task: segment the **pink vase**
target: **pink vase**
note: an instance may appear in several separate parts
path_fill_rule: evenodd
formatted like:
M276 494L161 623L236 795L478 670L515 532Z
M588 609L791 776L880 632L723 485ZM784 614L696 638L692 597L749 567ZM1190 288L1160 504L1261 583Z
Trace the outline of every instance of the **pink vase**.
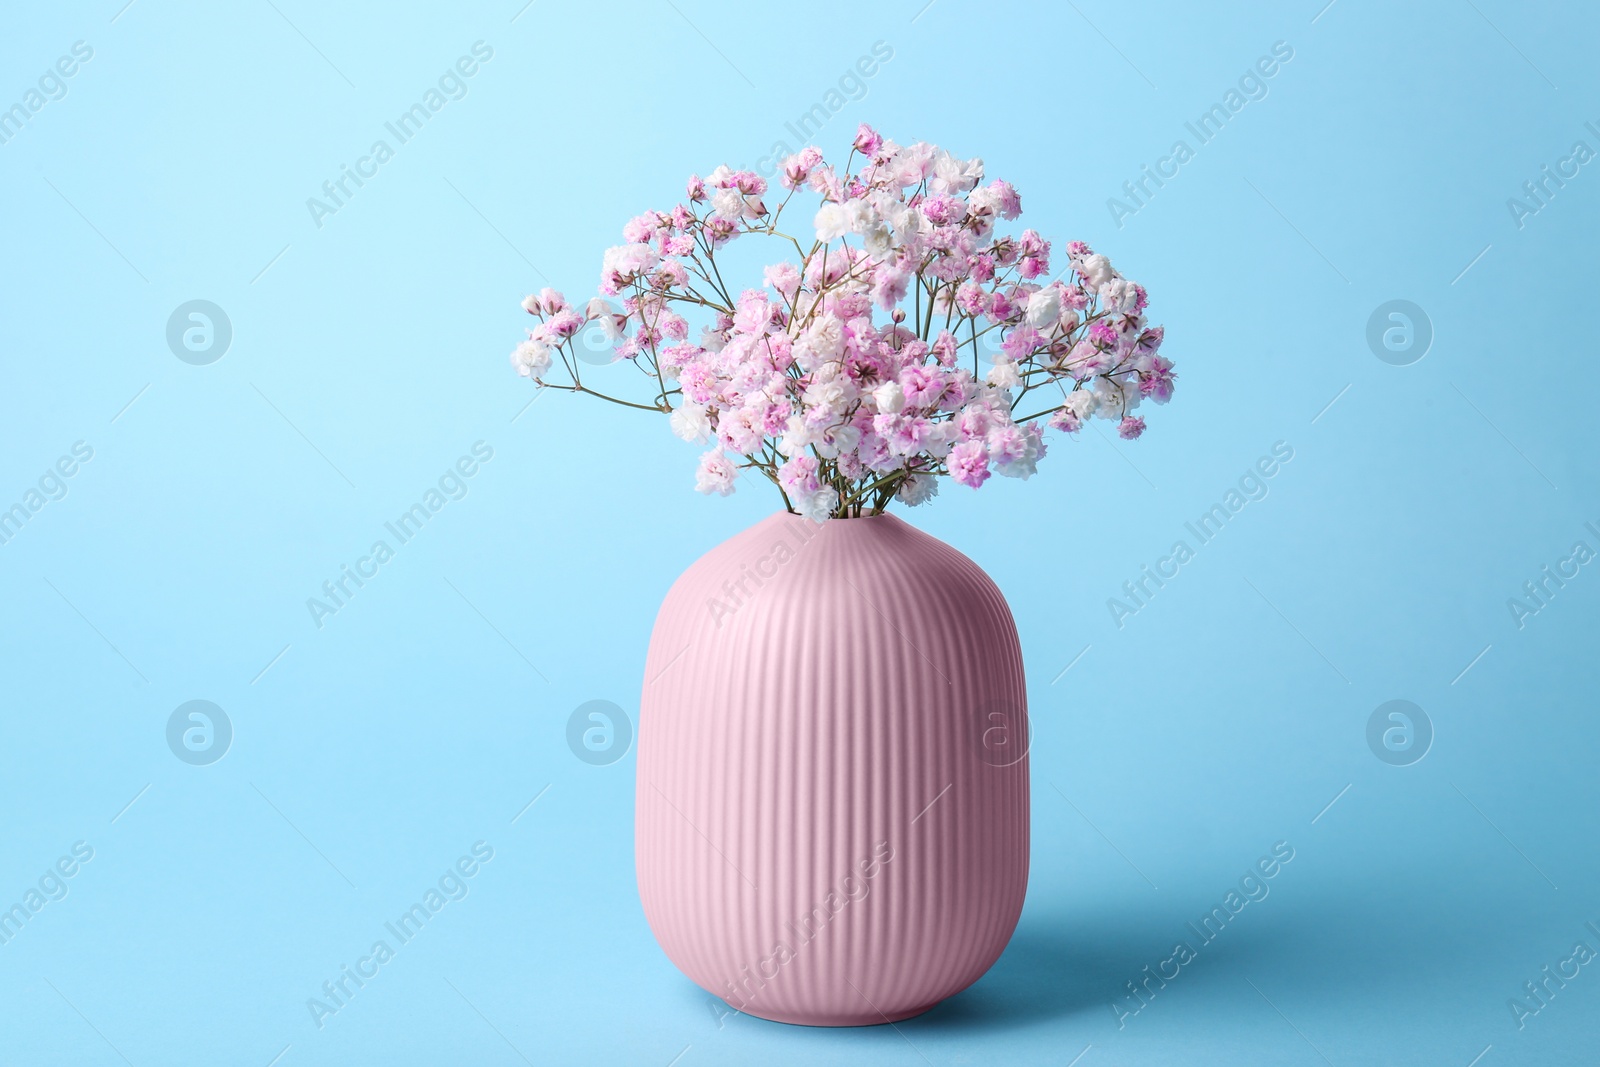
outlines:
M695 562L670 589L656 621L647 658L637 744L636 865L645 916L665 953L692 980L739 1011L782 1022L838 1026L876 1024L916 1016L977 981L1000 955L1019 920L1028 874L1029 790L1024 673L1014 622L999 589L973 561L893 515L815 522L781 511L728 540Z

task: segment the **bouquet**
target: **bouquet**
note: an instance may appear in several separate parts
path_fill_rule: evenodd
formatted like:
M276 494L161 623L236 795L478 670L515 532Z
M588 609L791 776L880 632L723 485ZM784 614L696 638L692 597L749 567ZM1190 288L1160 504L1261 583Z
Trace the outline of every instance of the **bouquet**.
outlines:
M1089 419L1109 420L1130 441L1145 432L1141 403L1165 404L1174 390L1173 363L1160 354L1164 328L1146 325L1147 292L1080 241L1066 244L1066 265L1052 277L1052 245L1032 229L1002 235L997 227L1020 216L1020 195L1003 179L985 183L982 159L961 159L929 143L900 146L862 123L842 169L809 146L784 161L777 191L756 173L722 167L687 182L686 200L667 212L647 211L623 227L624 243L605 252L598 294L579 309L553 288L526 297L522 307L539 321L511 354L515 369L540 387L584 394L667 416L677 437L710 447L700 456L695 488L727 496L741 475L755 470L776 485L788 510L816 521L881 513L892 501L918 506L936 495L942 477L976 489L993 474L1027 479L1046 452L1045 427L1075 435ZM777 242L794 256L765 267L761 287L733 290L717 260L732 241L757 235ZM633 390L583 381L584 365L629 363ZM784 214L802 191L821 200L806 226L786 225ZM605 354L597 360L587 341L597 339Z

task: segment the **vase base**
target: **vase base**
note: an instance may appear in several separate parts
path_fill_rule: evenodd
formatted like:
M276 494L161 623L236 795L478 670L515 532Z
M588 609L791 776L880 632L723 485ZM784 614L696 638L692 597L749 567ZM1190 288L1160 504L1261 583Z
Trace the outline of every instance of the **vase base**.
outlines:
M922 1015L937 1006L942 1001L936 1001L913 1009L883 1013L872 1009L862 1013L794 1012L768 1011L752 1006L736 1009L740 1013L769 1021L793 1025L817 1027L861 1027L896 1023Z

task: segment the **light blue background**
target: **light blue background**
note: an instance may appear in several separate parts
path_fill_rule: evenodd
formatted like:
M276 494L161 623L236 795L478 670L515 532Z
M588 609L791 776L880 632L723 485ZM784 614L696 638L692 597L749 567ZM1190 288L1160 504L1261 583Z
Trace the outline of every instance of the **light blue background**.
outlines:
M1600 972L1587 967L1519 1032L1506 1002L1600 922L1595 642L1600 566L1590 564L1519 631L1505 603L1596 523L1593 302L1600 173L1592 163L1519 229L1505 203L1600 121L1592 10L1488 0L1207 5L1085 2L1023 9L946 0L750 9L689 0L633 5L190 3L110 0L19 8L0 37L0 106L9 105L79 39L95 54L0 152L6 252L0 280L0 506L9 506L80 439L95 455L0 552L0 904L17 899L78 840L95 856L0 953L0 1059L15 1064L667 1063L1554 1064L1595 1062ZM695 451L647 416L530 391L505 361L524 319L516 301L544 283L584 296L627 217L673 203L688 172L753 162L878 39L895 54L819 138L832 152L867 118L891 136L978 154L1023 191L1026 222L1057 241L1085 238L1149 288L1181 381L1140 442L1057 438L1036 479L946 493L910 519L979 560L1009 597L1023 637L1035 728L1033 882L1012 948L973 989L897 1029L814 1030L715 1015L652 942L632 882L633 757L592 768L565 745L567 715L590 698L636 710L649 625L668 584L696 556L774 508L770 492L707 501L690 491ZM305 1003L479 839L495 853L453 903L320 1030ZM1110 1004L1280 839L1296 857L1181 977L1120 1030ZM304 604L479 440L495 450L468 486L319 630ZM1121 630L1105 604L1279 440L1295 458ZM314 226L305 203L480 39L494 58L335 215ZM1105 205L1279 40L1295 57L1120 230ZM167 716L191 698L223 706L236 734L220 763L190 767L166 747ZM1366 746L1368 715L1396 697L1421 705L1437 734L1420 763L1390 767ZM1392 367L1367 348L1368 315L1397 297L1425 308L1436 336L1421 362ZM235 331L224 359L194 367L167 349L167 317L191 298L219 303Z

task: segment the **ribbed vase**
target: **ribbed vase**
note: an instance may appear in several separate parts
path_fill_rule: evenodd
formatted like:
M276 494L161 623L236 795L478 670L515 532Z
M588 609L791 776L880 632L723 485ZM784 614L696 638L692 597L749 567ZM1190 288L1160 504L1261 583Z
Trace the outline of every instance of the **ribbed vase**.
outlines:
M781 511L715 548L691 566L671 588L658 615L648 652L637 742L636 865L644 913L665 954L692 980L739 1011L774 1020L815 1025L870 1025L917 1015L975 982L1001 954L1019 918L1028 874L1029 790L1024 672L1015 627L1006 602L987 574L960 552L891 515L813 522Z

